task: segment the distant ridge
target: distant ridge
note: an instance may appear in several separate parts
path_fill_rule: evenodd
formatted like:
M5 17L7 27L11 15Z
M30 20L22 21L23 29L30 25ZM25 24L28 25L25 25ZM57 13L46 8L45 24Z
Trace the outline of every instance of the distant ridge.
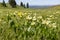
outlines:
M48 8L52 6L53 5L45 5L41 6L33 5L35 6L30 6L30 8Z
M33 5L35 6L30 6L30 8L60 8L60 5L47 5L39 6Z
M55 5L51 7L50 8L56 9L60 9L60 5Z

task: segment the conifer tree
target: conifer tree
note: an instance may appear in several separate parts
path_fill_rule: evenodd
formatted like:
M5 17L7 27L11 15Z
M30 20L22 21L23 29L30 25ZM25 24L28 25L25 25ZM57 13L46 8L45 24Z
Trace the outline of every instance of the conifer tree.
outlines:
M21 2L20 5L21 6L23 7L23 2Z
M9 0L9 3L13 9L14 8L16 7L16 1L14 0Z
M27 3L27 8L29 8L29 3Z
M4 0L3 1L2 5L5 7L7 7Z
M26 8L24 3L23 7Z

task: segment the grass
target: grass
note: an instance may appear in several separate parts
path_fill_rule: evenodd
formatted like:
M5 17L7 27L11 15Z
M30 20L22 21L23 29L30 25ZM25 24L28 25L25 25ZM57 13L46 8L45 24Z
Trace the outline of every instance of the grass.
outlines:
M1 8L0 11L0 40L60 40L60 10L59 6L57 7L53 7L46 9L32 9L28 8L30 9L18 8Z

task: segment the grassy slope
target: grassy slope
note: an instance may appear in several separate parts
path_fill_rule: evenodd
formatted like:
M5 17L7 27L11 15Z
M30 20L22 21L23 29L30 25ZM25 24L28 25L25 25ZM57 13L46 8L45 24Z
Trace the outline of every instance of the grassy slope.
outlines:
M60 23L59 19L60 20L59 16L60 17L60 13L57 14L56 12L59 12L60 11L60 6L59 5L58 6L54 6L50 8L47 8L47 9L30 9L30 8L26 9L26 8L18 7L18 8L11 8L9 4L6 5L9 6L6 8L3 7L3 8L1 8L1 4L0 4L0 13L2 11L2 12L8 12L9 11L10 12L11 11L11 12L14 12L14 11L22 11L22 12L33 12L34 13L36 12L38 15L43 15L43 16L46 16L46 15L54 15L57 16L58 15L58 19L57 20ZM53 13L56 13L56 14L53 14ZM9 7L9 8L8 7Z
M57 16L57 19L53 20L55 21L59 24L60 24L60 6L57 6L53 7L45 9L32 9L28 8L28 9L20 7L21 8L1 8L0 6L0 15L1 13L0 18L2 18L7 12L11 13L17 11L27 12L30 13L28 12L33 13L37 13L37 15L41 15L45 17L48 15L53 15ZM55 13L55 14L54 15L54 13ZM60 25L59 25L59 26L60 26Z
M44 9L32 9L28 8L28 9L20 7L18 8L2 8L1 7L0 12L2 11L3 13L8 12L13 12L17 11L28 12L37 13L37 15L41 15L46 17L48 15L53 15L57 16L58 19L55 20L59 25L60 23L60 6L55 6L50 8ZM58 11L59 13L57 13ZM54 14L55 13L57 14Z

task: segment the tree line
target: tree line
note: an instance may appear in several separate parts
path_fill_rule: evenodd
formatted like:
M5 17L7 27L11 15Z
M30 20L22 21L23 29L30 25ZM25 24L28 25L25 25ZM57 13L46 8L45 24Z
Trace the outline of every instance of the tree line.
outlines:
M17 4L15 0L10 0L8 1L12 8L16 8L17 6ZM22 1L20 4L20 6L25 8L29 8L29 3L25 4L24 5ZM5 7L7 7L5 1L3 0L2 5Z

